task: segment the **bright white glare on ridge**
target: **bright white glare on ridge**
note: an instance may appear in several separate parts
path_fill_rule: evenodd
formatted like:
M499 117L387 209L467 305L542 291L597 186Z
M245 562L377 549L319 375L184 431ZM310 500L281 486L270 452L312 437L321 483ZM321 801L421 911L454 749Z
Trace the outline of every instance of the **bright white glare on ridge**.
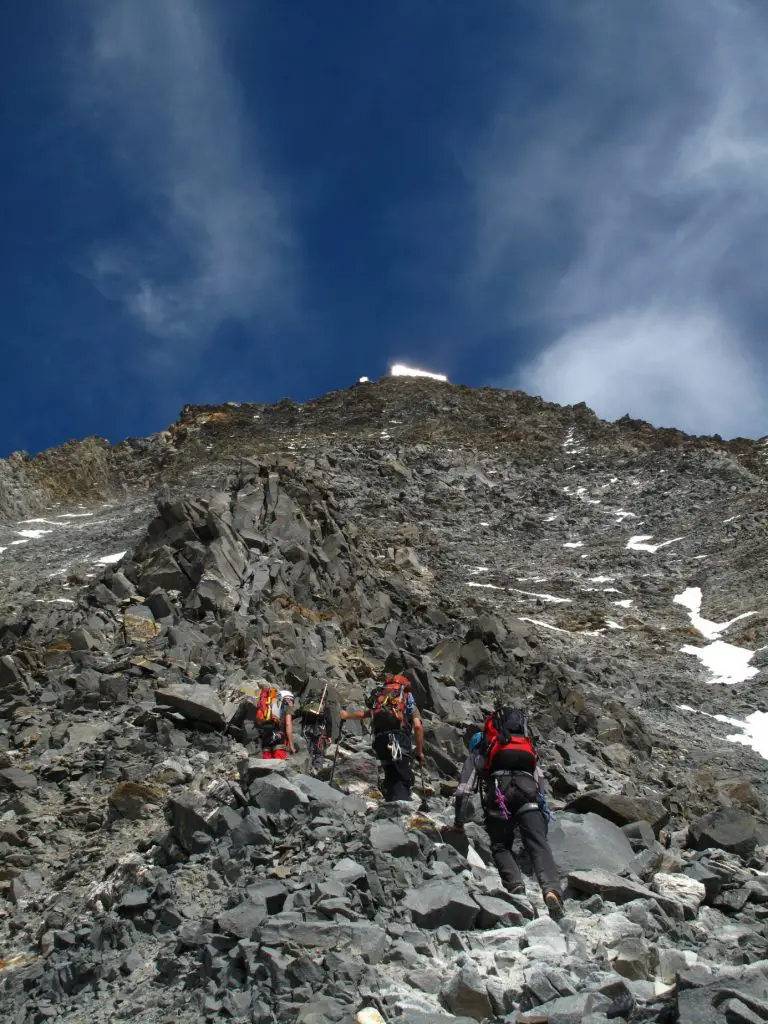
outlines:
M424 377L433 379L444 382L448 381L447 376L409 367L402 364L396 364L391 367L390 372L391 376L403 376Z

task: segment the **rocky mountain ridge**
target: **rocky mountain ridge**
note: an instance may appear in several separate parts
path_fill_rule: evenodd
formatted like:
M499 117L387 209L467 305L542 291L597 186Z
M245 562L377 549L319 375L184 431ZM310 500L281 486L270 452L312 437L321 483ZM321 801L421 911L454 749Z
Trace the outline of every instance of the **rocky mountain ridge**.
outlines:
M113 447L92 438L35 457L13 456L0 467L0 700L0 837L5 895L0 1003L10 1020L146 1020L350 1021L363 1006L376 1006L386 1021L523 1020L766 1020L768 999L765 761L758 751L766 680L766 453L762 442L689 437L629 420L603 424L585 406L565 409L516 393L400 378L359 385L304 405L187 407L169 432ZM467 847L443 834L466 733L501 692L529 706L547 737L545 760L556 813L552 842L568 885L568 919L561 929L544 917L537 892L521 902L500 889L480 826L471 826ZM280 679L298 692L327 679L338 703L357 704L382 668L409 669L426 720L430 812L380 806L368 738L354 732L341 741L337 790L304 773L303 755L278 770L255 758L250 738L231 723L238 698L260 678Z

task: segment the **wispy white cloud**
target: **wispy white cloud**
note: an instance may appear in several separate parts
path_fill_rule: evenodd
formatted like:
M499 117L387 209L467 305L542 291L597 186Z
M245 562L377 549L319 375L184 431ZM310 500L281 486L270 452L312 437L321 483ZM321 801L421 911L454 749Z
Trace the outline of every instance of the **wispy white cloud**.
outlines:
M470 277L476 295L494 296L497 311L509 328L533 327L543 342L527 364L510 375L509 382L562 402L588 401L602 416L613 417L626 413L697 432L761 434L767 431L765 334L768 328L768 298L763 279L768 256L768 61L768 10L753 0L652 0L635 7L610 0L586 0L569 6L543 2L538 8L545 27L540 65L553 75L532 99L515 88L499 92L497 113L480 157L470 171L477 202L477 237ZM521 279L531 300L527 310L520 307Z
M104 294L123 303L140 325L166 343L178 338L204 345L218 326L229 319L274 314L291 294L291 235L284 201L266 177L252 121L246 116L232 75L228 72L214 18L227 7L198 0L112 0L108 3L87 1L90 35L88 52L80 55L71 72L77 97L89 112L123 175L129 198L141 212L142 231L128 229L124 236L98 239L92 251L91 276Z

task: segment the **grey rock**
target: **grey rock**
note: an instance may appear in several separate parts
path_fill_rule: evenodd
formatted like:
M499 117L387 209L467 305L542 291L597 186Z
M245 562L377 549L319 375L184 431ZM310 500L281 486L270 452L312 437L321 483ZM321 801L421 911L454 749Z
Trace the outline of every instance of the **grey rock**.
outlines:
M440 997L442 1004L455 1015L463 1015L477 1021L481 1021L493 1015L493 1007L489 998L485 982L480 975L474 965L466 965L454 974L445 987L441 990Z
M251 801L257 806L270 813L276 813L282 810L290 812L299 807L309 805L309 798L306 793L291 781L279 774L271 774L270 776L258 777L250 785L248 791Z
M223 729L226 723L224 705L216 692L208 686L202 684L181 683L155 690L155 701L160 706L172 707L193 722L199 722Z
M597 868L611 872L618 872L626 869L633 859L634 855L630 842L619 827L601 816L591 813L581 815L561 813L557 815L556 820L549 830L549 841L557 865L563 875L573 871Z
M464 887L457 882L434 881L410 891L403 902L405 907L410 911L414 923L423 928L435 929L445 925L449 925L460 930L467 930L473 928L480 914L480 907L470 896Z
M758 844L758 826L754 818L745 812L732 808L714 811L694 821L689 828L688 841L691 849L702 850L715 847L747 858Z
M583 813L593 812L621 827L641 820L648 821L656 835L669 821L670 813L659 800L638 797L632 798L602 790L591 790L580 794L566 804L565 811Z
M583 871L574 871L568 873L568 883L571 888L591 895L596 893L608 901L620 904L626 903L636 899L653 899L656 895L653 891L628 879L612 873L598 869Z
M370 841L373 849L399 857L413 857L417 855L419 850L419 845L415 835L406 833L398 824L387 821L378 821L372 825L370 833Z
M30 791L35 790L38 786L38 781L33 774L17 768L10 767L0 769L0 790L11 791Z

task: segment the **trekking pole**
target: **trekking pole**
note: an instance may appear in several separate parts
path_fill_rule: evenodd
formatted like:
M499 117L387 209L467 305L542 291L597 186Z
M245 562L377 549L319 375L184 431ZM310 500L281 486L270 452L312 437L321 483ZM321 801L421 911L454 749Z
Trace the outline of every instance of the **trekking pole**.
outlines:
M424 763L422 759L419 759L423 797L419 807L419 811L427 811L430 809L427 797L424 769Z
M336 747L329 779L329 785L332 785L338 757L342 735L345 723L343 719L340 723L338 736L336 742Z

